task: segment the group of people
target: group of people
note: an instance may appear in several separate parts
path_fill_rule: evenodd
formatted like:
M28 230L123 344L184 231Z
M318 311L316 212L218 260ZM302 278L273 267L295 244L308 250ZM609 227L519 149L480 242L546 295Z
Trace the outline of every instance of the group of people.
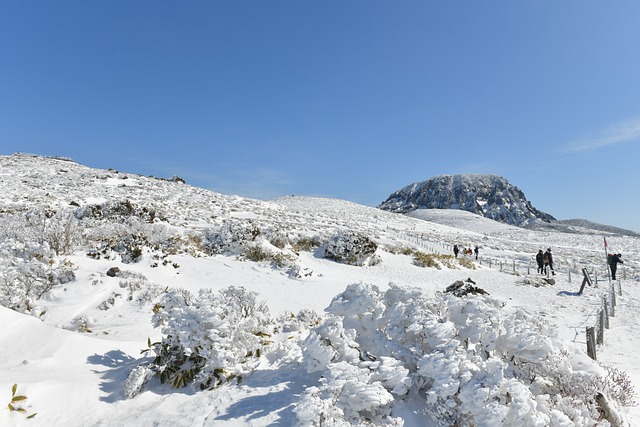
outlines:
M479 248L477 245L472 249L469 247L463 247L462 250L459 248L457 244L453 246L453 251L456 258L461 251L463 255L467 255L472 256L470 255L475 254L475 258L477 261L479 253Z
M545 276L549 270L552 275L556 275L553 267L553 257L551 252L551 248L548 248L546 252L544 252L540 249L536 255L537 269L538 273L545 274ZM617 254L608 254L607 258L607 262L610 268L612 281L616 279L617 264L622 263L621 256L623 256L619 253Z
M553 266L553 257L551 252L551 248L548 248L546 252L543 252L541 248L536 255L536 260L538 268L537 269L538 273L547 275L549 270L555 276L555 272Z
M538 273L546 275L550 272L555 275L553 264L553 256L550 247L544 253L541 248L536 255L537 269ZM607 262L610 268L612 280L616 280L617 263L623 263L620 256L623 256L619 253L617 254L608 254L607 258ZM457 258L460 252L463 256L475 254L475 259L478 260L479 248L477 245L472 249L469 247L464 247L460 248L457 244L453 246L453 251L456 258Z

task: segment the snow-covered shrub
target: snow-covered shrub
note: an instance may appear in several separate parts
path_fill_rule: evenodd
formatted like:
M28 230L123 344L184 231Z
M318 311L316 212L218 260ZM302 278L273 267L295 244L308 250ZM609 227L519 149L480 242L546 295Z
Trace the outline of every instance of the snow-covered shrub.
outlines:
M322 317L315 311L307 309L302 309L296 314L287 311L279 316L276 321L276 327L285 332L294 331L303 331L308 329L317 327L322 322Z
M151 282L143 275L136 272L126 270L119 272L118 277L124 280L122 280L118 283L119 287L126 290L128 294L126 299L130 301L136 300L139 304L148 304L165 291L165 289L159 285Z
M257 262L268 262L278 268L282 268L290 266L294 264L295 260L293 256L281 251L273 251L259 245L252 245L241 255L241 259Z
M319 247L322 243L321 237L316 236L300 236L292 239L291 243L292 247L295 252L306 251L312 251Z
M345 362L331 364L331 369L326 371L324 376L320 381L320 386L308 388L293 410L297 417L299 426L393 426L400 426L404 424L401 418L390 416L390 411L394 398L379 381L373 379L372 371L365 367L361 367Z
M55 286L75 280L74 265L66 260L59 260L46 244L16 242L11 239L0 243L0 304L8 308L21 312L33 314L37 301L41 298Z
M247 247L249 243L254 241L261 232L257 225L253 221L249 220L242 221L238 220L228 220L217 230L213 230L209 229L204 231L202 241L203 251L210 255L219 254L230 251L235 251Z
M407 246L395 245L386 245L382 248L388 252L396 255L400 254L405 255L412 255L416 253L417 252L413 249Z
M79 221L74 217L72 209L65 209L57 211L41 209L32 209L22 213L3 215L0 219L0 240L13 239L24 243L29 242L34 242L42 245L45 244L58 255L71 253L83 240L83 228Z
M350 231L343 231L331 237L324 247L324 257L339 262L355 266L374 265L379 262L379 258L375 254L377 248L377 244L367 236L361 233Z
M141 220L148 223L152 223L158 220L166 220L163 216L157 212L156 207L141 207L134 205L130 200L122 200L120 201L108 201L101 204L84 206L76 209L74 215L79 219L85 219L90 218L95 219L115 221L124 221L130 217L136 217Z
M462 267L470 269L476 269L475 264L469 259L463 258L459 258L449 255L443 255L421 252L419 251L414 253L413 252L414 264L420 267L424 267L441 269L442 267L450 269L456 269Z
M73 215L72 210L63 210L56 213L46 221L43 235L50 248L57 254L70 254L78 245L82 240L82 228L79 221Z
M390 407L394 399L389 389L399 394L405 394L410 386L407 369L392 358L371 359L369 354L364 354L356 340L356 330L345 328L340 318L335 316L329 316L309 334L302 344L302 351L308 372L323 372L319 387L309 387L294 410L300 425L402 425L401 420L390 417Z
M81 315L72 319L72 324L74 328L74 329L80 332L90 333L92 332L91 328L91 324L93 323L88 317L87 315Z
M277 248L282 250L290 244L289 234L285 230L278 226L265 229L262 233L262 237L272 245Z
M230 287L218 292L203 288L196 297L183 290L172 290L167 293L161 303L157 305L153 317L154 326L161 326L163 335L161 342L149 344L149 350L156 355L149 366L159 377L162 383L169 383L176 388L193 385L203 389L218 386L235 379L239 381L242 377L251 373L257 366L262 351L269 343L269 338L273 333L274 328L265 303L257 301L257 294L240 287Z
M594 425L599 416L594 397L599 391L607 396L610 409L630 398L625 383L587 358L576 361L568 343L560 341L554 328L521 308L506 308L504 303L481 294L465 294L462 298L446 292L430 299L421 289L402 287L393 283L385 293L372 285L353 284L335 298L327 309L330 314L303 342L303 354L309 372L323 372L324 380L303 397L303 406L295 411L302 425L315 416L336 419L333 423L337 425L359 414L347 413L340 400L345 378L329 374L341 364L353 365L351 375L362 380L361 388L379 382L387 392L397 396L407 392L412 400L422 400L423 412L440 425L475 426L517 425L522 426L557 425ZM365 366L370 374L366 380L356 372ZM357 408L359 403L347 399L351 408ZM380 402L379 395L372 397L374 406ZM612 382L623 385L612 388Z

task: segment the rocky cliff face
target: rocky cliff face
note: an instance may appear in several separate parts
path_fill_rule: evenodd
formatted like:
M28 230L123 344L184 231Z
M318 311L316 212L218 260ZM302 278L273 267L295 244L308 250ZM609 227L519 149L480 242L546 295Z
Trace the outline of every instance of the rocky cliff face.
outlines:
M399 190L390 195L388 199L378 206L381 209L393 212L404 213L419 209L458 209L472 212L503 223L520 226L526 225L539 220L547 222L556 220L552 216L534 208L519 189L500 176L485 174L464 174L462 175L441 175L422 182L414 183Z

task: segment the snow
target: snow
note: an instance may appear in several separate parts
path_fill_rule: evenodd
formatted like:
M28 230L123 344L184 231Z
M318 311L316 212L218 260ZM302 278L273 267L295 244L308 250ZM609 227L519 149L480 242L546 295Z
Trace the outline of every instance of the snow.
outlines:
M474 412L476 425L593 425L577 403L573 414L566 400L559 403L537 390L554 390L561 386L548 381L554 371L558 378L588 379L606 373L609 366L625 372L636 390L640 384L639 336L637 330L640 314L640 238L607 234L608 244L623 255L614 315L597 350L598 365L586 355L586 327L596 325L604 297L611 298L612 286L607 278L602 234L561 233L528 230L502 224L466 212L446 210L417 211L406 217L345 201L310 197L288 197L266 202L226 196L178 183L116 172L91 169L72 162L31 156L0 156L0 234L2 238L0 271L10 272L16 237L31 238L27 228L9 227L29 209L70 209L71 200L83 205L129 200L137 206L155 206L165 219L156 224L126 223L122 225L157 237L159 232L195 233L220 227L226 221L251 219L263 230L281 228L299 236L328 238L347 229L367 235L378 244L376 265L352 266L322 258L322 248L298 251L293 262L303 274L297 276L268 262L243 259L237 252L210 254L188 250L171 252L145 247L139 261L126 263L113 251L98 259L88 257L86 247L53 257L52 269L65 260L73 265L74 280L56 285L37 300L29 315L0 306L2 357L0 361L0 402L10 403L13 388L28 399L16 402L26 413L0 409L0 426L223 426L318 425L318 413L344 418L342 425L363 425L362 412L384 425L427 426L443 425L432 418L439 410L444 419L456 410ZM156 316L153 311L168 291L185 290L200 302L210 298L213 309L222 305L216 295L199 294L201 288L221 292L233 286L255 293L274 319L286 319L261 356L233 362L247 375L208 391L188 386L176 390L152 377L135 397L126 398L125 383L131 372L151 359L140 351L163 339L163 326L154 327L154 318L184 310L166 305ZM475 268L419 267L397 248L449 254L453 245L480 246L480 260L465 258ZM512 354L518 360L540 365L537 378L529 386L508 377L507 362L497 357L483 358L483 352ZM555 259L555 285L544 281L532 261L537 250L552 247ZM490 296L442 297L450 284L470 279ZM609 396L610 409L628 425L640 424L639 406L618 404ZM182 322L211 316L205 303L190 307ZM584 266L598 281L579 294ZM316 312L315 327L305 325L301 310ZM201 333L224 344L223 337L205 325ZM117 266L121 274L110 278L105 272ZM221 356L213 346L209 359ZM252 339L246 336L241 339L248 347ZM415 392L418 382L425 382L420 392ZM470 347L463 351L458 337Z

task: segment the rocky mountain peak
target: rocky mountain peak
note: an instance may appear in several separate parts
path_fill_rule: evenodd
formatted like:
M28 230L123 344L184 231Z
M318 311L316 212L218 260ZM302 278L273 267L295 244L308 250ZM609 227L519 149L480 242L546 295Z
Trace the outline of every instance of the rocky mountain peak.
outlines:
M520 189L512 185L504 178L497 175L487 174L458 174L456 175L440 175L425 181L413 183L393 193L378 207L383 210L400 213L405 213L420 209L458 209L475 213L500 222L518 226L526 225L539 220L547 222L556 220L552 216L534 208Z

